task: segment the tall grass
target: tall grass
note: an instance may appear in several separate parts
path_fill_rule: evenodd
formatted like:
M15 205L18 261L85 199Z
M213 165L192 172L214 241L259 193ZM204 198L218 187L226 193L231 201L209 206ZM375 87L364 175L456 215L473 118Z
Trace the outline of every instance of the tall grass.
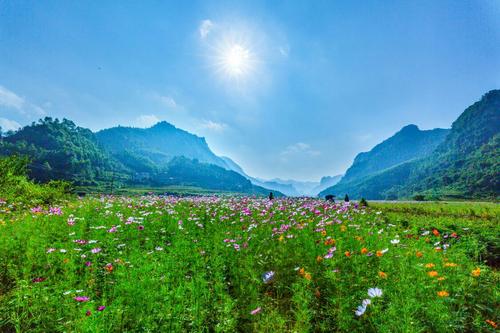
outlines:
M498 220L422 214L396 210L397 204L367 208L308 199L280 199L269 201L264 199L207 197L183 198L148 196L144 197L97 197L71 201L61 207L41 207L18 213L4 212L0 217L0 331L15 332L297 332L433 332L494 331L493 324L498 321L498 272L484 263L485 239L494 239L499 233ZM380 288L381 297L369 297L369 288ZM499 214L495 205L490 213ZM362 307L367 298L372 303Z

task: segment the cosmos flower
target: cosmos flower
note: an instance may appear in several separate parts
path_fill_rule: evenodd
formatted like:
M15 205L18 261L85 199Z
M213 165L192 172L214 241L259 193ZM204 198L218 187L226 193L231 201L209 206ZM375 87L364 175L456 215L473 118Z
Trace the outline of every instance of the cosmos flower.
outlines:
M90 251L94 254L96 254L101 252L103 250L100 248L94 248Z
M436 271L430 271L427 273L430 277L434 277L438 276L438 272Z
M378 274L379 277L385 279L387 278L387 274L385 272L381 271L379 271Z
M262 308L261 310L261 307L257 307L257 308L251 311L250 313L251 315L255 315L261 312Z
M382 290L376 287L374 288L369 288L368 291L368 296L371 298L377 297L381 297L383 293Z
M367 307L364 305L360 305L360 307L359 305L355 311L355 315L358 316L358 317L363 315L366 311Z
M106 306L101 305L101 306L98 307L97 310L98 311L100 312L105 310Z
M265 283L269 283L273 281L275 276L275 272L273 271L269 271L262 274L262 281Z
M448 297L449 295L449 293L448 292L443 290L444 291L438 291L437 294L439 297Z
M86 302L90 300L90 298L86 296L78 296L74 297L74 300L78 302Z

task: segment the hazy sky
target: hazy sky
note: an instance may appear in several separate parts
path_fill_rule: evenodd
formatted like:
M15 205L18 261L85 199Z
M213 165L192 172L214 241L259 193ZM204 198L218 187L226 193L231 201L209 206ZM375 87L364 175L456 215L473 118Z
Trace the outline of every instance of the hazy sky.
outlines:
M235 159L250 175L267 178L277 177L311 180L344 172L358 152L367 150L411 122L422 128L447 127L468 106L489 90L500 87L500 1L446 1L442 0L396 1L182 1L0 1L0 125L5 129L27 124L45 115L68 118L80 125L96 130L117 125L149 126L159 120L166 120L179 127L204 137L215 152Z

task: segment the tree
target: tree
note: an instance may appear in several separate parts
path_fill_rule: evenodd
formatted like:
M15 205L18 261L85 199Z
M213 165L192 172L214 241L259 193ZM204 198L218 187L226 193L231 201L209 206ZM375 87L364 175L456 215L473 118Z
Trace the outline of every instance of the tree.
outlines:
M344 198L345 203L346 202L349 202L349 198L347 194L346 194Z

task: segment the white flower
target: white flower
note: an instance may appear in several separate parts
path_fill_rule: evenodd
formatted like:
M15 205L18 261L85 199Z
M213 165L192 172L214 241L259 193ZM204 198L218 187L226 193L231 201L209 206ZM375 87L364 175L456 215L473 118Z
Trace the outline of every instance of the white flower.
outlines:
M360 316L364 314L366 310L366 306L362 305L360 305L360 307L359 305L355 311L356 316Z
M401 241L398 239L394 239L390 241L392 245L393 244L397 244Z
M424 236L429 235L430 231L425 231L420 235Z
M381 297L383 293L382 294L382 290L376 287L374 288L369 288L368 291L368 296L371 298L377 297Z
M362 302L362 306L366 306L365 307L371 304L371 300L369 299L364 299Z
M382 252L380 253L384 254L390 250L387 248L380 251Z

